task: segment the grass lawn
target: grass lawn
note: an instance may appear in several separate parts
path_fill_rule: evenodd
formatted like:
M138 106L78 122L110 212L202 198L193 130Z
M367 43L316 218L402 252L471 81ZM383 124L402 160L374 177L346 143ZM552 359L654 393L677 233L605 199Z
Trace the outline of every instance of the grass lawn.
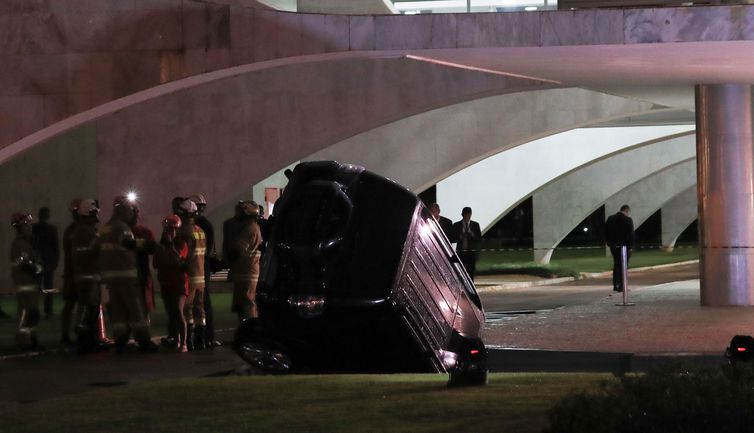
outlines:
M105 389L6 408L0 424L3 432L38 432L47 431L84 433L95 432L232 432L473 432L540 432L547 424L546 412L559 398L572 391L593 388L612 377L604 374L500 374L491 374L489 386L449 390L446 386L447 376L428 374L391 375L264 376L169 380Z
M0 355L18 353L15 343L16 321L15 317L17 305L16 296L1 296L0 303L2 310L11 315L12 319L0 319ZM61 347L60 342L61 335L60 326L60 311L63 305L62 297L56 293L54 300L54 314L52 320L42 319L37 329L40 343L48 348L56 348ZM215 329L221 329L234 328L237 324L237 316L230 311L232 293L220 292L211 295L215 317ZM166 335L167 317L159 292L155 297L156 309L150 314L151 322L151 331L153 336Z
M590 248L586 249L556 249L549 265L541 265L533 262L532 250L516 251L482 251L477 266L477 273L482 274L509 273L517 273L539 275L544 277L553 276L577 276L584 271L588 273L608 271L612 269L612 258L606 253L604 248ZM673 252L667 252L656 249L638 249L633 251L629 264L629 268L634 268L666 264L698 259L698 249L694 247L676 248Z

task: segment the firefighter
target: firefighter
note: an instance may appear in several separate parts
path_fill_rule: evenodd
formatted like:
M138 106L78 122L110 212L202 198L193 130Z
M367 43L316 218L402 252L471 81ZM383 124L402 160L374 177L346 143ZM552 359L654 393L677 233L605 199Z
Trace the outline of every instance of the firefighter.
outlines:
M178 207L178 214L182 221L182 225L179 235L179 242L187 243L189 252L187 262L187 269L189 277L189 293L184 308L184 314L188 325L187 345L189 350L200 350L206 347L206 336L205 332L206 320L204 305L205 271L206 237L204 231L195 224L195 218L198 208L193 201L186 199Z
M27 213L14 213L11 218L11 225L16 231L16 236L12 242L10 255L12 279L17 291L18 311L18 324L16 338L16 342L22 350L40 350L36 333L36 327L40 320L39 304L40 300L40 282L39 277L42 271L42 267L38 260L34 257L31 240L32 236L31 230L32 216Z
M260 229L258 222L259 209L257 204L253 201L244 201L241 205L241 230L230 246L229 256L231 265L228 279L234 282L233 301L233 311L237 312L240 321L250 318L258 318L258 313L255 300L256 296L256 289L260 268L260 258L261 254L259 250L262 241Z
M98 235L96 226L99 221L99 206L97 201L92 199L81 200L77 210L79 221L71 236L73 275L76 291L78 295L76 332L78 349L80 353L100 352L107 350L106 344L99 340L99 330L98 323L100 308L100 281L98 257Z
M141 251L154 252L155 246L153 241L135 239L131 228L136 224L136 213L134 204L122 195L113 201L113 216L101 230L98 242L99 256L100 276L108 291L110 302L109 307L114 339L117 353L122 353L126 348L132 332L137 343L140 352L154 352L158 347L151 341L143 294L139 282L136 253Z
M189 278L186 269L186 261L189 253L187 244L176 239L179 230L182 224L181 219L176 215L169 215L163 219L163 231L159 246L153 257L153 264L156 269L163 301L168 317L168 336L165 340L166 345L176 349L180 352L187 352L187 326L184 314L185 301L189 293Z
M214 270L212 264L213 260L218 260L215 250L215 238L213 225L204 214L207 204L206 200L202 194L189 197L197 206L197 215L194 222L204 231L206 241L205 268L204 308L206 320L205 333L206 344L209 348L223 345L219 341L215 340L214 323L214 317L210 293L210 285L211 275Z
M70 203L69 208L73 221L67 226L62 235L63 255L63 280L62 295L64 302L63 308L61 314L61 343L71 347L74 343L70 336L72 318L74 314L74 310L78 301L73 274L73 256L71 244L71 235L77 227L79 218L78 209L81 199L75 199Z

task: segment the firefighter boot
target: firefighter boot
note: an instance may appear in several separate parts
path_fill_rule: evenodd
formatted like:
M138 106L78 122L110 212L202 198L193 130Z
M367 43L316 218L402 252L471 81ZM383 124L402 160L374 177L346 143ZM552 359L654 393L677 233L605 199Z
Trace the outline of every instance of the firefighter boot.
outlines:
M204 350L206 347L206 337L205 326L201 325L196 325L194 332L194 350Z

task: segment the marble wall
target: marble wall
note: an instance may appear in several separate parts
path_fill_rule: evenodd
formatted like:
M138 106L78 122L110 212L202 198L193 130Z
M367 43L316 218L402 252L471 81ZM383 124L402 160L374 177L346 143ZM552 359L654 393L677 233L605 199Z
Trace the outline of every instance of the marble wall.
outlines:
M551 11L542 12L373 16L369 15L326 15L289 13L260 8L255 0L35 0L4 0L0 7L0 148L57 121L112 100L171 81L233 66L287 57L355 50L401 50L439 48L621 44L694 41L754 39L754 5L654 9Z

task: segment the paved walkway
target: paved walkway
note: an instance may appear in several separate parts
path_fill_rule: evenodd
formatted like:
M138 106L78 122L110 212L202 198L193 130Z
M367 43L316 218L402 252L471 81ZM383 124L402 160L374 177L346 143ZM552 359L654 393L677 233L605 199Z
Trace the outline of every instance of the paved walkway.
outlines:
M505 317L488 325L485 341L490 345L509 348L529 348L545 350L613 352L660 354L694 353L721 354L734 334L754 334L754 307L701 307L699 303L699 280L689 280L658 285L643 286L630 291L630 301L637 304L632 307L622 307L614 305L621 300L620 294L606 296L594 302L530 314Z

